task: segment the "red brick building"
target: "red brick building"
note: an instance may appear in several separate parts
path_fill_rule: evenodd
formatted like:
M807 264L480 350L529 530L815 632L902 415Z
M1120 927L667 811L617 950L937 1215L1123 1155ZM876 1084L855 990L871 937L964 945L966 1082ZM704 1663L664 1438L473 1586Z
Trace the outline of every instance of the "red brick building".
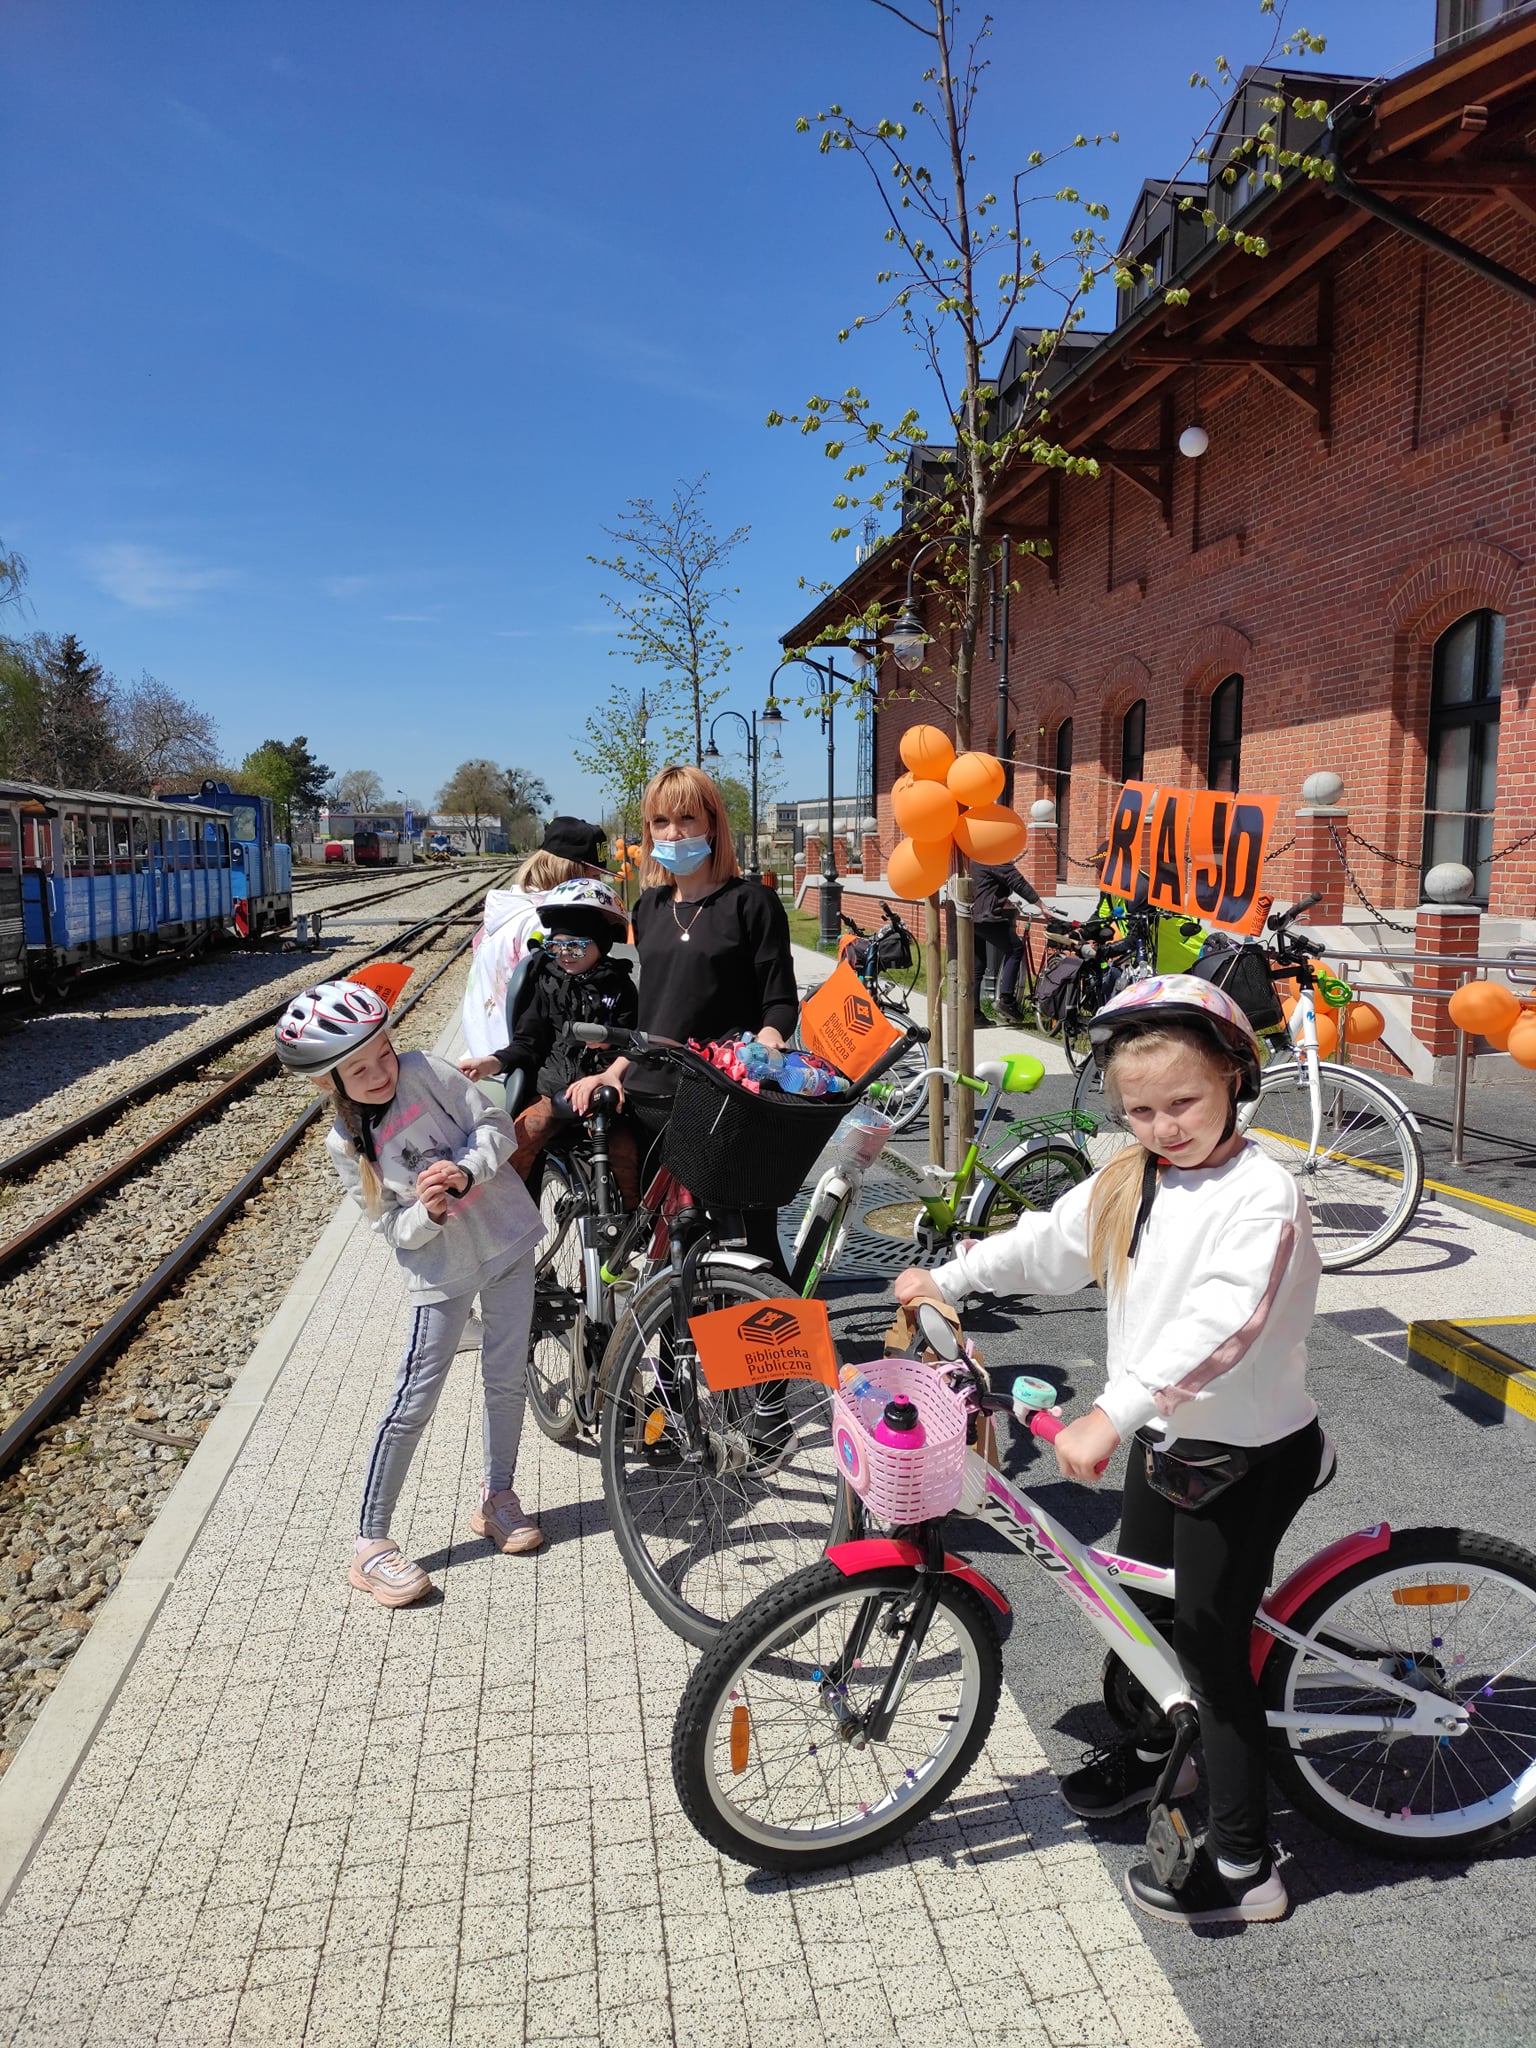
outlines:
M1331 187L1288 171L1279 190L1211 188L1210 205L1269 246L1261 260L1220 244L1146 188L1124 246L1157 265L1160 284L1122 295L1111 334L1073 337L1073 355L1052 371L1052 433L1100 462L1099 478L1064 479L1024 466L998 493L996 535L1048 537L1049 561L1015 555L1007 714L1018 809L1054 797L1062 828L1037 827L1026 859L1038 883L1083 882L1121 780L1276 791L1283 801L1275 842L1298 841L1271 865L1266 887L1308 886L1327 862L1343 918L1412 911L1428 866L1451 859L1474 867L1486 938L1536 937L1536 835L1536 791L1536 152L1536 18L1523 9L1390 83L1327 80L1342 174ZM830 637L873 601L899 609L920 520L882 546L784 637L788 648ZM886 658L878 674L876 772L882 858L895 842L888 795L905 726L937 716ZM997 668L983 648L973 687L975 744L994 744ZM1322 770L1343 778L1331 816L1298 819L1303 779ZM930 599L927 683L943 696L952 644ZM1229 115L1227 139L1253 130L1257 87L1244 83ZM1209 444L1196 460L1177 452L1180 433L1199 425ZM1007 419L1011 369L1025 335L1000 377L998 412ZM1353 880L1339 874L1333 845L1343 846ZM1189 289L1186 306L1165 301L1172 284Z

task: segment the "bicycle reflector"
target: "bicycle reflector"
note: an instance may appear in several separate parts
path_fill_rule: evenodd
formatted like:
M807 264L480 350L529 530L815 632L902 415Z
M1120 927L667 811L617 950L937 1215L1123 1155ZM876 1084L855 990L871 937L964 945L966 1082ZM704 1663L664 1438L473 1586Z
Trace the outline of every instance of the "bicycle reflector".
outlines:
M646 1419L644 1430L644 1439L647 1446L653 1446L660 1438L665 1428L666 1418L664 1410L659 1407L652 1410Z
M1467 1584L1445 1583L1433 1583L1422 1585L1412 1585L1393 1589L1390 1597L1395 1604L1405 1607L1424 1607L1460 1603L1470 1598L1470 1588Z
M740 1775L746 1770L749 1758L750 1742L750 1720L748 1708L741 1703L732 1708L730 1727L730 1757L733 1774Z

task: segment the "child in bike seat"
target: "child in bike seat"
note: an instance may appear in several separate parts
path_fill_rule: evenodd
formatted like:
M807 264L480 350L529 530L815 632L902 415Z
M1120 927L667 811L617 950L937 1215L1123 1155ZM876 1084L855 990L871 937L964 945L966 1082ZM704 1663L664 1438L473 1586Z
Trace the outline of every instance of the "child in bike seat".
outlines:
M565 1035L567 1026L579 1022L633 1028L638 1017L638 997L630 961L610 958L612 946L625 935L629 922L612 888L600 879L577 879L560 884L546 897L539 911L543 945L514 1024L511 1042L491 1057L460 1059L460 1070L474 1081L522 1070L534 1076L539 1097L515 1117L518 1145L511 1165L528 1182L540 1153L560 1129L586 1113L612 1053L583 1046ZM625 1209L638 1205L639 1145L626 1120L616 1118L609 1133L610 1160Z
M1321 1268L1300 1183L1237 1130L1238 1105L1258 1098L1261 1055L1247 1016L1223 991L1190 975L1161 975L1133 985L1103 1007L1087 1027L1111 1107L1137 1140L1044 1213L1025 1214L1013 1230L970 1246L933 1274L910 1269L895 1285L903 1303L933 1292L958 1305L971 1293L1072 1293L1096 1280L1107 1296L1108 1383L1091 1410L1062 1430L1054 1446L1062 1474L1084 1483L1129 1438L1118 1552L1176 1572L1174 1601L1137 1594L1138 1604L1171 1641L1197 1705L1210 1813L1206 1837L1178 1891L1160 1884L1148 1862L1127 1873L1127 1895L1141 1911L1184 1924L1279 1919L1289 1903L1268 1836L1265 1710L1248 1662L1251 1618L1269 1583L1278 1544L1319 1477L1324 1442L1306 1385L1307 1341ZM1067 1806L1090 1821L1148 1805L1173 1745L1171 1725L1127 1671L1121 1697L1137 1701L1141 1718L1129 1739L1089 1753L1060 1786ZM1173 1792L1182 1797L1199 1781L1188 1757Z

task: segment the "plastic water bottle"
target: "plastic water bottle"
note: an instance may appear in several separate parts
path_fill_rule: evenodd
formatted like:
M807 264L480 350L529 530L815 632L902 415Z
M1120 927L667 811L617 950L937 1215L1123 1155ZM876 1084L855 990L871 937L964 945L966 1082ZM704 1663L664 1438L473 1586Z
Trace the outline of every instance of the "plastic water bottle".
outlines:
M892 1133L892 1121L871 1105L864 1104L850 1114L839 1128L836 1141L839 1155L845 1162L866 1170L880 1157Z
M830 1084L833 1077L823 1069L797 1053L790 1053L785 1057L783 1066L777 1077L782 1088L788 1093L812 1097L820 1097L832 1092Z
M860 1421L873 1435L883 1421L888 1397L875 1387L861 1367L851 1365L843 1368L840 1377L840 1390L845 1400L852 1406Z
M787 1057L781 1050L767 1046L749 1032L742 1036L737 1049L743 1067L749 1078L759 1082L768 1079L779 1079Z
M875 1440L890 1447L911 1450L919 1448L926 1443L926 1434L915 1403L903 1396L889 1401L886 1405L881 1419L872 1432Z

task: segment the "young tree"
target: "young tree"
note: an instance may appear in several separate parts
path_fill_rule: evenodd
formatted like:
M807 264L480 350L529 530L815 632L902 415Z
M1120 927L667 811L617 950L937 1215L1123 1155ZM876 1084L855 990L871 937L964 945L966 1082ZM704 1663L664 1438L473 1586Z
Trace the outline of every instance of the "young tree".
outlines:
M337 784L337 793L341 802L351 807L354 812L366 813L378 810L385 800L384 784L376 772L368 769L360 769L345 772Z
M585 721L586 744L576 749L573 756L611 799L618 825L609 831L632 842L640 837L642 795L658 764L658 749L649 737L649 709L645 689L634 692L617 683L594 715Z
M882 509L907 479L907 523L914 545L934 541L927 577L956 641L951 674L935 693L952 708L956 751L972 747L972 678L997 546L991 503L1004 473L1026 463L1075 475L1098 475L1097 463L1068 453L1050 434L1049 381L1061 337L1084 320L1086 296L1104 279L1130 286L1137 276L1102 232L1109 208L1059 179L1061 159L1118 137L1077 135L1062 151L1031 151L1020 169L993 183L979 177L970 137L987 62L988 16L968 43L960 38L958 0L870 1L920 39L925 57L921 91L910 110L937 149L930 162L909 148L907 122L887 117L860 118L838 104L796 123L799 132L817 132L820 151L857 156L873 181L893 258L875 279L884 297L838 337L893 316L912 340L932 379L945 425L934 445L915 405L894 422L882 421L856 385L836 399L812 396L800 414L769 414L769 425L796 424L834 461L851 455L832 503L841 517L863 504ZM1023 403L1010 429L996 428L984 358L1037 303L1040 329ZM969 876L957 877L957 1063L966 1070L973 1064L974 955ZM1284 36L1284 4L1258 0L1276 24L1268 53L1321 52L1324 40L1301 29ZM1074 222L1052 251L1049 236L1026 232L1041 201L1058 203ZM1286 164L1270 132L1240 149L1275 183ZM1217 89L1199 72L1190 81L1219 97L1232 72L1224 57L1216 65ZM1268 253L1260 237L1236 235L1222 225L1216 232L1258 257ZM876 611L826 636L840 640L855 623L871 638L884 622ZM961 1091L956 1141L968 1138L970 1098ZM1190 153L1204 161L1209 124ZM1327 176L1322 160L1308 160L1309 175ZM1219 172L1230 184L1243 166L1233 163ZM1021 541L1015 552L1040 553L1042 544ZM832 537L847 538L852 526L840 522ZM872 463L878 474L873 490L865 484Z
M503 793L502 817L512 844L518 846L530 843L541 835L541 813L550 808L551 794L543 778L530 771L509 766L502 769Z
M136 683L120 693L114 710L118 746L130 767L130 788L147 793L156 783L164 787L195 787L215 769L220 758L215 720L145 671Z
M620 596L604 591L603 600L623 624L619 636L637 663L660 666L664 680L651 711L665 721L661 738L667 755L702 765L706 714L724 693L710 687L740 649L728 644L729 624L718 608L740 590L714 581L751 530L744 525L723 536L717 533L703 510L707 472L690 483L679 481L666 508L649 498L630 499L620 527L602 529L621 551L612 558L588 557L629 588Z
M276 808L279 834L291 840L295 814L311 812L323 802L333 770L312 755L305 735L288 742L269 740L247 755L237 772L241 788L272 799Z
M42 682L38 746L47 781L57 786L80 789L117 788L130 772L114 737L115 685L99 663L90 658L74 634L59 636L39 635L33 645L41 656Z
M506 807L506 786L503 773L492 760L481 757L462 762L450 780L439 792L436 807L439 811L463 814L474 851L480 853L484 834L481 820L488 817L501 820Z

